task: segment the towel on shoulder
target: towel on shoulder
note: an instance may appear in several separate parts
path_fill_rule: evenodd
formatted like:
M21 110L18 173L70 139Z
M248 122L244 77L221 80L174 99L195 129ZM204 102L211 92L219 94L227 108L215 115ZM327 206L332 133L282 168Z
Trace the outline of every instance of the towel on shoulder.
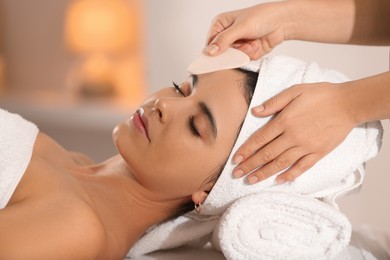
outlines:
M34 144L38 133L39 132L37 126L18 115L6 111L0 108L0 209L4 208L7 204L15 190L27 167L30 161Z

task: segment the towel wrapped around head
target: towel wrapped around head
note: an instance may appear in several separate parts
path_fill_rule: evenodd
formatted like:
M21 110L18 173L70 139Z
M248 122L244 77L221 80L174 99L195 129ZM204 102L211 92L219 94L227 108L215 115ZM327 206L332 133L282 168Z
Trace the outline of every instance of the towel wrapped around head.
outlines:
M213 239L217 248L221 249L227 259L312 259L331 258L341 251L349 242L351 227L346 217L339 211L335 202L336 198L358 188L362 183L365 174L364 169L365 162L376 155L381 145L382 129L380 122L369 122L354 128L342 143L310 169L291 183L276 185L274 181L277 175L254 185L248 185L244 178L235 179L232 174L235 165L232 162L232 157L235 152L251 134L268 122L272 117L262 118L254 117L251 112L251 108L260 104L292 85L304 83L325 82L343 82L349 80L343 75L333 70L321 69L316 63L307 63L293 58L282 56L274 56L251 62L241 68L259 73L256 88L241 130L222 173L202 206L201 215L190 213L152 228L144 235L130 251L129 256L135 256L162 249L171 248L201 240L207 241L214 229ZM252 205L257 195L259 205L249 211L235 207L236 202L243 207L249 203L243 203L248 195ZM267 241L262 244L263 250L256 251L254 246L260 246L251 234L247 234L249 229L256 231L257 239ZM258 221L237 222L241 214L250 214L250 219L261 218L261 227ZM298 202L287 205L279 200L292 198ZM291 225L278 219L278 212L286 217ZM265 223L272 223L273 231L260 230L266 227ZM309 250L311 242L317 246ZM269 204L264 203L264 196L269 200ZM247 245L250 240L254 241L252 245ZM264 210L269 206L272 210ZM233 230L230 226L239 228ZM301 245L306 245L305 251ZM284 250L277 250L283 246Z
M364 163L376 155L380 146L382 128L379 122L372 122L363 124L353 129L347 137L339 146L293 182L285 185L274 185L276 175L254 185L247 184L244 178L234 179L232 173L235 166L232 161L232 156L250 135L269 121L272 117L259 118L252 115L251 108L258 105L291 86L297 84L319 82L330 82L337 83L349 80L342 74L332 70L322 69L315 63L307 63L293 58L282 56L275 56L251 62L241 68L259 73L257 85L242 128L222 173L202 206L202 214L209 215L215 215L222 214L231 203L243 196L265 190L275 190L296 192L325 200L336 207L335 200L339 195L351 191L362 183L364 175Z

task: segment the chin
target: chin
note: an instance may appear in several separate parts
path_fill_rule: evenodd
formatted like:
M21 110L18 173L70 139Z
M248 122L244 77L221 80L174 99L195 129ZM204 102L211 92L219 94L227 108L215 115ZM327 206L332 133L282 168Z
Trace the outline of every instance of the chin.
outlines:
M120 125L117 125L112 131L112 138L115 144L117 137L118 139L118 135L120 131Z
M124 122L119 124L114 128L112 132L112 136L113 142L118 152L123 159L130 165L134 159L139 159L140 154L144 150L142 146L142 142L139 141L139 138L137 139L136 133L129 128L128 124Z
M125 152L127 150L123 148L127 147L125 146L130 146L132 142L131 143L131 138L128 131L127 132L123 123L122 123L120 124L119 124L113 129L112 134L112 139L115 146L119 153Z

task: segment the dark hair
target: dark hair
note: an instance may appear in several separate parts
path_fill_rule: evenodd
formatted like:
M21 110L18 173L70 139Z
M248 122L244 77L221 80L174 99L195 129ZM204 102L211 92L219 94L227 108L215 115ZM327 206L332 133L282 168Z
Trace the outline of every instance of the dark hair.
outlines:
M248 71L240 68L236 69L234 70L236 70L244 74L245 74L245 81L243 85L243 94L246 100L248 107L249 107L252 98L256 87L258 77L258 73L252 71ZM194 204L190 199L190 201L183 203L178 209L175 213L170 219L172 219L184 214L194 209ZM226 158L226 159L222 165L220 165L219 170L218 168L217 174L210 174L210 176L204 181L204 185L206 185L210 183L215 183L219 177L223 170L228 158ZM242 123L238 129L237 134L237 138L239 134L243 123L242 121Z
M256 72L246 70L239 68L235 70L237 70L246 75L244 84L244 94L248 107L249 107L251 101L255 90L258 78L258 73Z

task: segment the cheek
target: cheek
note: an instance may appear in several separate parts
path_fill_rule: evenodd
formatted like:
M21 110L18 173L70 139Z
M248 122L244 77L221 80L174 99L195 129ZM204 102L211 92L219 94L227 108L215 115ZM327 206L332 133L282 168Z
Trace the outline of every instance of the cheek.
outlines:
M137 159L138 156L144 152L146 145L145 140L139 137L139 133L137 133L135 129L132 129L125 121L114 128L112 135L113 141L117 150L124 160L131 166L133 165L133 161Z
M201 188L207 178L209 178L211 174L220 168L220 164L223 159L215 150L200 144L194 144L194 142L186 142L184 138L172 143L162 142L158 149L153 150L155 153L148 158L150 164L157 166L150 169L153 173L152 175L147 173L142 177L146 184L150 185L154 189L170 195L171 197L188 196ZM161 148L160 152L157 151Z

